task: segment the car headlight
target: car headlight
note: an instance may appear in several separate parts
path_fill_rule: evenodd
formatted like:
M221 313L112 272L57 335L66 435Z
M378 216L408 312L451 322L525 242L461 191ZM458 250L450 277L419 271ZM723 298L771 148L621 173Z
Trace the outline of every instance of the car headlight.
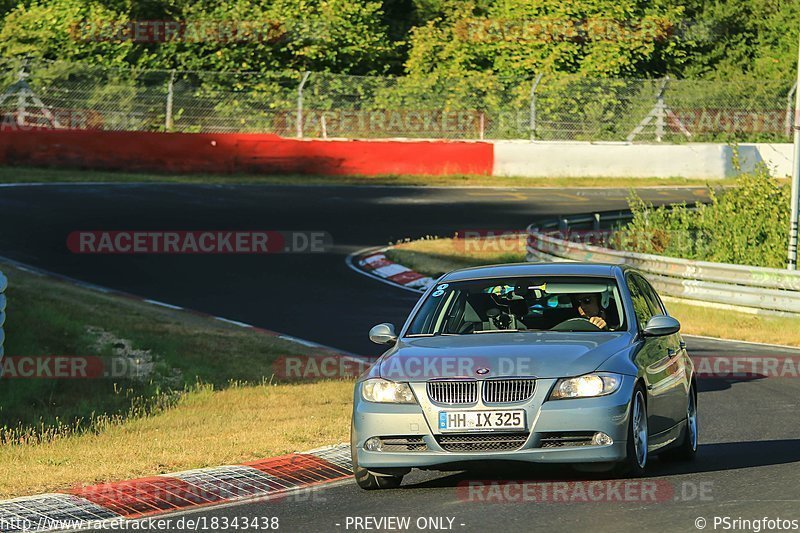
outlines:
M622 379L621 375L606 373L600 374L589 374L577 377L560 379L556 384L550 396L551 399L558 399L581 398L596 397L611 394L619 389Z
M385 403L417 403L410 386L406 383L394 382L382 379L370 379L363 382L361 388L363 399L370 402Z

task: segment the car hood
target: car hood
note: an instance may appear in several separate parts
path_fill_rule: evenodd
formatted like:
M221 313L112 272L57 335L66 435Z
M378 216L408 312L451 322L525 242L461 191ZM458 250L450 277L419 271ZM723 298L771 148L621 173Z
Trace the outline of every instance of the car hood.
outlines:
M530 376L538 378L553 378L575 376L594 371L611 356L629 346L632 340L628 332L583 332L577 333L555 332L522 332L518 333L499 333L411 338L402 339L396 346L382 357L371 374L395 381L426 381L430 379L454 377L489 378L520 376Z

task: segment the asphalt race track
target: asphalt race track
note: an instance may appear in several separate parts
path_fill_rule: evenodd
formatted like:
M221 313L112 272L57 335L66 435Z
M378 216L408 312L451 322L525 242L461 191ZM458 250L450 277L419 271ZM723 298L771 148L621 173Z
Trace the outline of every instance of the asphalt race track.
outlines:
M361 276L345 266L345 257L353 251L407 237L450 234L463 229L520 229L539 219L565 214L624 208L627 190L471 189L149 185L84 185L0 187L0 255L55 272L150 298L261 326L360 354L377 355L381 350L366 340L367 328L380 321L401 322L418 295ZM703 517L708 531L714 530L714 517L800 519L800 379L770 377L750 380L702 380L700 384L701 451L693 464L652 463L648 482L657 488L658 502L627 498L588 502L536 501L530 498L503 503L486 503L463 486L469 480L557 480L604 479L601 475L523 466L501 469L487 463L484 471L465 473L412 472L399 490L365 493L349 481L270 501L199 510L183 515L197 517L277 516L284 531L354 531L352 517L410 517L413 532L419 517L445 517L442 527L458 531L506 530L697 531L696 519ZM334 247L326 254L213 255L78 255L67 250L66 235L75 230L230 230L324 230L333 236ZM693 356L734 355L800 356L800 352L773 347L687 338ZM640 194L657 204L697 199L703 192L685 189L645 189Z
M404 238L451 234L462 229L521 229L538 219L555 215L624 208L628 190L537 190L315 187L143 185L63 185L0 188L0 255L81 280L271 329L361 354L378 354L380 349L369 342L365 333L380 320L401 323L418 296L412 293L388 288L349 271L343 259L351 252ZM81 255L71 253L66 247L67 234L80 230L326 230L335 242L330 254L206 255ZM642 195L655 203L697 200L703 189L643 190Z

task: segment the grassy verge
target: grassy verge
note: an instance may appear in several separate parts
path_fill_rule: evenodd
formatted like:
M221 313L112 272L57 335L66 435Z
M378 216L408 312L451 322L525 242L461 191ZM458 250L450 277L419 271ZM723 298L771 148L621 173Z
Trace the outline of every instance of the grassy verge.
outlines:
M391 259L421 273L436 276L453 269L479 265L525 261L525 237L502 237L493 239L434 239L413 241L398 244L385 254ZM680 321L683 333L755 342L800 346L800 331L797 327L797 319L754 315L727 310L708 308L677 302L668 302L667 306L670 313Z
M716 186L731 185L735 180L709 180L677 178L545 178L499 177L476 175L446 176L416 176L404 175L382 176L324 176L290 175L281 176L267 175L177 175L146 173L132 173L67 169L53 169L18 167L0 167L0 183L79 182L124 183L184 183L207 184L260 184L283 185L370 185L397 186L450 186L531 188L544 187L573 187L580 188L597 187L604 188L617 187L621 188L671 186L705 186L709 184Z
M66 489L78 485L251 460L347 440L353 381L321 381L313 383L276 383L272 363L280 356L310 354L307 347L212 319L78 287L2 265L9 280L5 356L84 355L108 358L124 356L147 365L140 377L84 379L3 378L0 382L0 469L0 494L2 498Z
M424 239L407 242L398 243L386 252L387 257L416 271L436 277L444 273L454 269L491 264L521 262L525 261L525 247L526 237L522 235L504 235L496 237L480 239L476 238L442 238Z

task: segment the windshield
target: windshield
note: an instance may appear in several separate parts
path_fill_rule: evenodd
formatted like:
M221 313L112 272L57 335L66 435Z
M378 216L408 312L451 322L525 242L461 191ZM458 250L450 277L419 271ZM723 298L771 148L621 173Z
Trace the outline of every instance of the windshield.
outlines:
M485 279L438 284L429 295L412 322L406 336L458 335L528 331L578 331L583 332L616 331L625 328L625 317L617 284L614 278L566 276Z

